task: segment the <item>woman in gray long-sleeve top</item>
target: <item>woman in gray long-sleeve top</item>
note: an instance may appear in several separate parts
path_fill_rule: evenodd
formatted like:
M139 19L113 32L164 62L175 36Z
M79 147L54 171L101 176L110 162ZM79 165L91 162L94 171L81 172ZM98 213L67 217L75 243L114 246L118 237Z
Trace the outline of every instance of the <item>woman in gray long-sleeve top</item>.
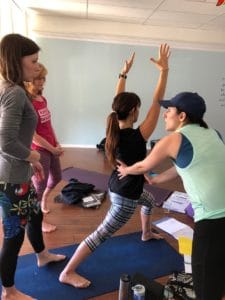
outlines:
M14 284L14 279L16 268L18 255L24 239L25 229L26 227L28 237L37 256L37 264L40 267L50 262L63 260L66 256L49 253L45 248L43 239L41 226L43 217L37 199L36 193L31 183L31 174L36 173L41 180L44 176L42 167L39 161L41 155L36 151L30 150L31 143L37 122L37 117L30 100L24 88L24 81L32 81L38 71L38 55L40 48L36 43L29 39L18 34L9 34L2 38L0 45L0 156L0 205L2 209L2 218L4 237L0 257L0 270L2 285L2 290L1 299L4 300L10 299L23 300L33 299L31 297L17 290Z

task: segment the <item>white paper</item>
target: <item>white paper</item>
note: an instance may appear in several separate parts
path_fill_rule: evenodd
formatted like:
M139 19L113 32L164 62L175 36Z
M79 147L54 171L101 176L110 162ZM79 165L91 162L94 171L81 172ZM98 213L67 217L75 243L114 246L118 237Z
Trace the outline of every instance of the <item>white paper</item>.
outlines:
M165 231L171 234L173 234L178 231L185 228L187 226L184 223L180 222L173 218L169 218L167 219L161 221L163 222L158 222L156 225L156 226Z
M163 204L163 208L173 211L184 213L185 213L185 211L186 207L190 204L190 200L187 194L185 193L174 191L169 197Z
M187 264L191 264L191 255L184 255L184 262Z
M185 237L187 237L191 239L193 238L193 229L189 226L173 218L165 217L167 218L163 218L160 220L153 222L153 224L166 232L170 234L175 238L177 239L182 236Z
M173 233L173 235L178 241L179 237L185 237L190 239L193 240L193 229L190 227L186 225L185 227L180 230L177 231Z
M191 264L184 263L185 274L186 273L188 273L192 274L192 269Z
M191 260L191 256L189 255L183 255L184 257L184 263L185 273L190 273L191 275L192 271Z

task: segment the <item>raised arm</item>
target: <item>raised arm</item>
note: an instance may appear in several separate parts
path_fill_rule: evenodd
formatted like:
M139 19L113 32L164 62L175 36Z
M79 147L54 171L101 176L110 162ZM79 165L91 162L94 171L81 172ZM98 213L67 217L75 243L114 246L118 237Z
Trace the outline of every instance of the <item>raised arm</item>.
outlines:
M160 106L158 102L158 100L162 100L164 96L166 87L169 68L168 63L169 58L170 54L170 47L166 44L162 44L159 49L159 56L157 60L153 58L150 58L150 59L160 71L158 80L154 93L152 102L148 112L144 121L141 123L140 128L141 133L145 140L148 140L151 135L156 127L160 112Z
M134 59L135 55L135 53L133 53L130 58L130 59L125 61L124 65L120 73L119 74L119 78L117 83L115 95L119 95L118 94L125 91L126 83L126 81L127 75L133 64Z

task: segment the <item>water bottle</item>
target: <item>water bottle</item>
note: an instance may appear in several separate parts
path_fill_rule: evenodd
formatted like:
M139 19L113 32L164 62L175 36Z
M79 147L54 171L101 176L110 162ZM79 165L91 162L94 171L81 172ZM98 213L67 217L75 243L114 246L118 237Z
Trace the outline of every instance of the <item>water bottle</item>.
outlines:
M144 300L145 298L145 287L143 285L139 284L136 285L132 287L133 293L133 300Z
M130 289L131 279L129 275L127 274L122 274L120 278L119 295L119 296L118 300L130 300Z

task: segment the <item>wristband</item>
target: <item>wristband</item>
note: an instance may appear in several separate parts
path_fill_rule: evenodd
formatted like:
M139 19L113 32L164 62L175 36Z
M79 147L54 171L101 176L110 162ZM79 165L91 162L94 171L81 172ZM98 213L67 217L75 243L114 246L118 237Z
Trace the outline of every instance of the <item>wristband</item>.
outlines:
M120 72L119 77L119 78L123 78L126 79L127 77L127 75L125 74L121 74Z

